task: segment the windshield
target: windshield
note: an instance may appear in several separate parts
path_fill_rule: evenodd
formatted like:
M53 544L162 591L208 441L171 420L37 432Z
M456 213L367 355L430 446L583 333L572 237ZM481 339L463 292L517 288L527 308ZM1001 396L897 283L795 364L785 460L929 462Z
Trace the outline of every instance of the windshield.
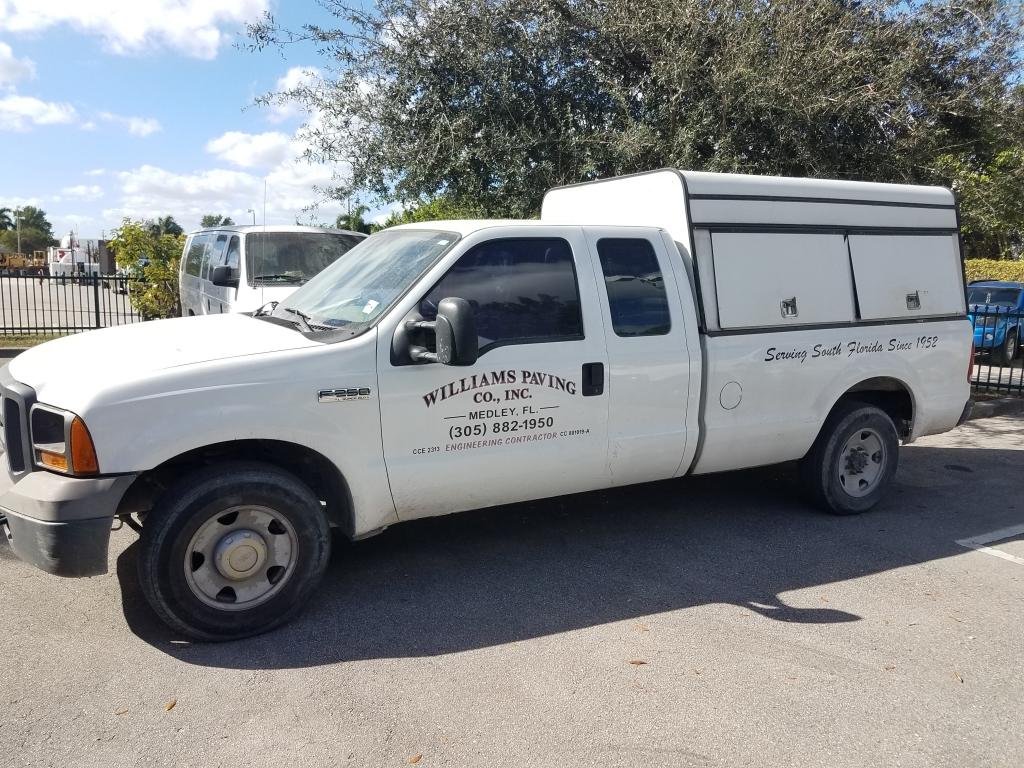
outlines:
M460 238L453 232L414 229L379 232L356 246L344 259L340 259L286 299L273 313L277 317L293 320L296 311L306 316L310 325L329 328L370 323L387 310L429 267Z
M320 232L261 232L247 234L245 244L248 285L253 286L284 285L301 285L333 263L363 239L351 234Z
M967 295L969 304L1011 307L1017 307L1020 299L1021 289L1003 288L988 286L975 286L969 288Z

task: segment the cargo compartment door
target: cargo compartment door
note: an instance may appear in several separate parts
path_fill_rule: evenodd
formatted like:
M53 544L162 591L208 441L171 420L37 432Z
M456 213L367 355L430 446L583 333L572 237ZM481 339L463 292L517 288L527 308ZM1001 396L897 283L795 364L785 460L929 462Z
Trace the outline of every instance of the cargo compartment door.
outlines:
M642 230L624 237L622 229L587 228L587 241L593 257L607 336L609 367L609 440L608 465L612 484L619 485L665 479L675 476L685 452L688 437L686 423L690 381L690 360L679 291L664 240L657 230Z

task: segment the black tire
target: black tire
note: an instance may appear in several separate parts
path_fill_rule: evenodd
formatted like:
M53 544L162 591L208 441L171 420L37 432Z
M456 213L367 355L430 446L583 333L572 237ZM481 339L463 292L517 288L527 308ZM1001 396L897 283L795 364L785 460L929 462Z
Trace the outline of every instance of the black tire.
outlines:
M1002 367L1010 366L1018 353L1018 333L1017 329L1012 329L1006 332L1003 344L992 351L992 364Z
M837 515L851 515L866 512L878 503L895 474L898 466L899 437L892 419L880 408L858 401L848 401L838 404L829 416L810 451L801 462L800 468L802 484L811 501L824 510ZM879 451L863 451L863 455L854 445L854 455L843 452L850 442L859 443L865 435L871 435L869 443L879 445ZM877 473L864 488L854 486L865 482L866 473L871 471L869 465L859 469L848 462L865 461L877 466ZM881 454L876 461L875 453Z
M138 570L141 588L151 606L168 626L194 639L217 642L260 634L284 623L297 614L321 580L330 558L330 530L320 503L309 487L292 475L272 465L254 462L226 462L189 473L164 493L146 519L142 534ZM249 506L273 511L278 529L287 524L288 551L295 553L283 576L265 586L259 572L269 561L263 562L248 582L271 591L260 603L248 608L225 603L222 609L203 601L193 576L187 576L185 564L206 559L189 551L202 530L230 518L229 509ZM267 538L282 531L271 529L262 532ZM206 567L218 567L212 555Z

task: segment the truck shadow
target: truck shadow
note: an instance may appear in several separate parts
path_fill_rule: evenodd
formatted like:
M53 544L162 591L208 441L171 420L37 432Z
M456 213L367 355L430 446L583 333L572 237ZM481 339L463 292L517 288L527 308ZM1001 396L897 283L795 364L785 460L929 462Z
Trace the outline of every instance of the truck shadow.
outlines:
M886 501L870 514L845 518L824 515L797 501L794 467L780 466L585 494L402 524L375 538L354 545L338 540L326 580L306 610L290 624L264 636L223 644L190 643L179 640L152 613L135 583L136 543L123 552L116 563L125 616L134 634L185 663L230 668L293 668L364 659L436 655L469 650L712 603L734 604L778 621L828 624L861 619L840 607L793 607L779 596L792 591L966 553L955 541L1023 521L1019 476L1024 467L1024 451L916 447L903 451L899 476Z

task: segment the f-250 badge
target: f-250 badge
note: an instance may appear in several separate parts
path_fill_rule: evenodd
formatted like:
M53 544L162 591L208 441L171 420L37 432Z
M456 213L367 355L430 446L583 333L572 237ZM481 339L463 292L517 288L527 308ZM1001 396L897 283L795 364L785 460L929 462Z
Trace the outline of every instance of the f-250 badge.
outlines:
M331 389L319 390L318 399L320 403L331 402L342 402L356 400L366 400L370 398L371 393L371 389L367 387L359 388Z

